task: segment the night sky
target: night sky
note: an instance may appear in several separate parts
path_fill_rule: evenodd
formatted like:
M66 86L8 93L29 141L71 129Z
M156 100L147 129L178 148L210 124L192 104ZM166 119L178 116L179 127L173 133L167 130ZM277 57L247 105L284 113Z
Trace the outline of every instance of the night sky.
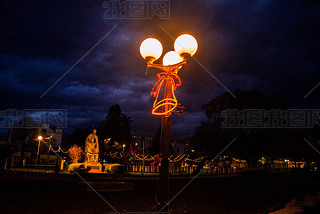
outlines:
M111 20L102 18L106 10L103 6L103 1L92 0L54 1L25 1L5 0L0 3L1 12L0 75L1 110L8 109L68 109L68 127L65 132L70 132L77 127L85 128L91 123L98 123L104 118L112 104L119 104L123 112L132 118L132 134L153 136L161 123L161 118L150 113L154 99L149 93L157 79L155 70L150 69L145 77L145 62L139 52L140 43L147 37L155 37L160 40L164 48L164 53L173 49L173 40L163 29L170 33L175 38L184 33L192 34L197 40L200 47L194 57L223 84L230 90L240 89L244 90L257 89L271 96L283 99L294 108L319 108L320 86L304 98L307 93L320 82L319 63L320 57L320 2L316 0L242 0L198 1L176 0L170 2L170 19ZM201 106L226 90L201 67L195 60L191 59L189 65L182 68L179 74L183 85L176 90L177 100L186 106L185 116L174 116L172 123L172 137L184 139L192 136L196 127L206 118ZM41 95L53 84L109 31L116 26L117 27L48 92L40 99Z

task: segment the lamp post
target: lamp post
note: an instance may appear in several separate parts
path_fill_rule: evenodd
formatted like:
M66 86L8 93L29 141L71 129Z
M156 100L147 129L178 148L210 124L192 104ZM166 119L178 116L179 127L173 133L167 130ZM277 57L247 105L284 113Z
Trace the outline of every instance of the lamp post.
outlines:
M40 146L41 140L44 138L42 136L38 136L37 140L38 138L38 144L37 153L36 160L36 164L38 164L38 159Z
M143 151L142 150L143 154L143 159L142 172L142 176L144 176L145 166L145 140L143 136L142 138L142 145L143 149L142 147Z
M48 146L47 157L45 168L45 173L46 173L49 161L50 157L49 153L50 155L50 148L52 136L51 136L46 138L44 138L48 140L47 145Z
M167 207L169 192L169 155L168 146L170 142L171 132L171 122L172 114L179 105L174 93L177 87L181 85L181 81L178 75L178 71L185 65L188 63L187 59L194 55L198 47L196 39L192 36L187 34L183 34L176 39L174 43L174 47L175 51L170 51L165 54L163 58L163 64L156 64L154 63L162 54L163 49L161 44L156 38L148 38L143 41L140 46L140 53L147 63L147 68L155 68L163 71L157 74L158 80L150 93L156 98L153 105L152 114L162 116L163 122L161 148L162 158L161 162L158 195L158 212L168 212L168 205Z
M126 146L127 145L123 144L123 153L124 151Z

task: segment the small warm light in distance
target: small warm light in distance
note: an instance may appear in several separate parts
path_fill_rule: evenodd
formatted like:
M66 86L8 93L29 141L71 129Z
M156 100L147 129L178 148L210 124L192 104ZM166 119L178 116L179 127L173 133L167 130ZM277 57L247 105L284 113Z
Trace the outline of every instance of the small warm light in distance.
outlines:
M38 140L42 140L43 139L42 136L38 136Z
M163 65L173 65L183 61L183 57L182 59L177 52L173 51L168 51L170 52L167 52L163 58Z
M161 56L163 49L162 45L161 44L157 39L153 38L147 38L141 43L140 48L140 52L141 56L145 59L148 57L152 58L155 60L156 60Z
M135 143L136 147L138 144L139 143Z
M192 56L196 53L198 46L196 39L192 36L188 34L184 34L180 36L175 40L174 47L175 51L180 55L185 54L189 54Z
M124 145L123 143L123 147L126 147L125 143Z

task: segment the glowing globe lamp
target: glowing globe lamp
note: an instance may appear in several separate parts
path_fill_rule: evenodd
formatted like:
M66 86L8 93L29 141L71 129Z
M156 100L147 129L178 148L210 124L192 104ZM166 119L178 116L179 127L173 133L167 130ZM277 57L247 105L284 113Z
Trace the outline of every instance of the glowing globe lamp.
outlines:
M188 57L192 56L196 53L198 46L196 39L192 36L188 34L184 34L180 36L175 40L174 47L175 51L181 56L185 58Z
M157 39L153 38L147 38L141 43L140 48L140 53L142 57L148 61L154 61L158 59L161 55L163 50L163 48L161 44Z
M174 51L170 51L168 52L167 52L163 58L163 65L173 65L183 61L183 58L179 56L180 55L176 52Z

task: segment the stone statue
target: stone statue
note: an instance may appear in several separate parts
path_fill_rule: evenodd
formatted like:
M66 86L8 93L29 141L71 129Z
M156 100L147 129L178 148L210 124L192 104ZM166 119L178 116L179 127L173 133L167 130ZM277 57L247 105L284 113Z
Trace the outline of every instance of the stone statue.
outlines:
M92 133L93 134L89 134L86 140L85 149L85 163L95 164L98 163L98 158L99 148L98 137L96 134L96 130L94 129Z

